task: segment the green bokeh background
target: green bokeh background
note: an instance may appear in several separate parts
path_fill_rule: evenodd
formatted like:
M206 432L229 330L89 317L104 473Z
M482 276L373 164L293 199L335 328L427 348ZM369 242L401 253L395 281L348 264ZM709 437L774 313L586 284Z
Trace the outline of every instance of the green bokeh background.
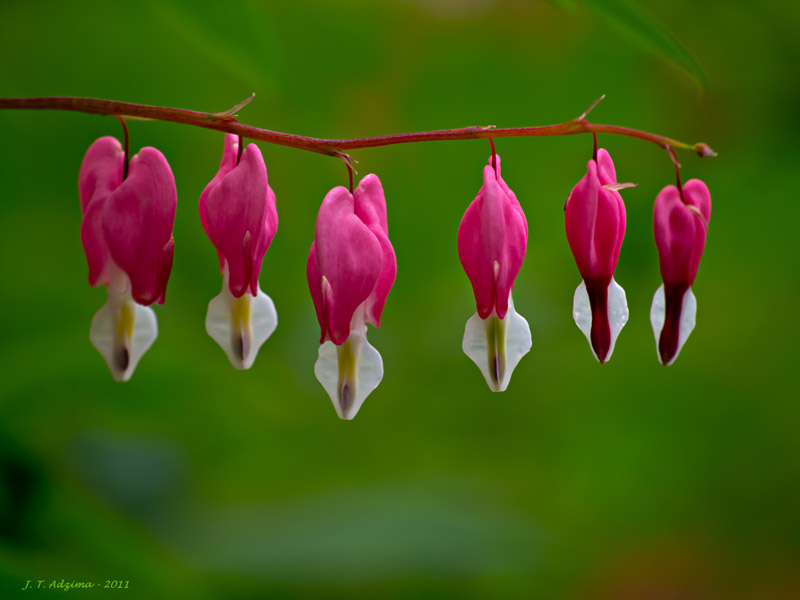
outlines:
M128 384L115 383L87 337L92 316L105 301L105 290L89 288L79 235L78 168L92 140L121 132L113 118L60 112L0 111L0 279L0 597L56 597L61 591L19 591L25 582L129 580L129 590L76 590L74 597L176 598L400 597L648 599L787 599L800 597L800 411L798 407L798 175L800 12L792 2L679 1L648 4L644 22L665 35L661 42L620 16L638 4L523 0L239 1L227 7L212 1L76 2L4 2L0 7L0 96L75 95L211 111L223 110L256 93L239 118L255 126L319 137L354 137L475 125L545 125L571 119L605 92L591 119L709 143L720 155L712 160L681 152L684 177L705 180L714 201L707 246L695 286L699 323L674 366L658 364L648 315L653 292L660 282L651 228L652 199L674 176L665 152L637 140L602 135L599 142L613 154L619 179L640 184L625 193L629 226L615 278L627 291L631 315L609 364L599 366L571 318L572 294L580 279L563 234L563 200L584 172L591 149L590 137L497 140L504 176L526 211L530 233L526 259L514 289L515 305L531 324L534 343L504 394L492 394L461 348L464 323L474 311L472 292L455 253L458 222L478 189L490 148L485 141L434 142L354 151L360 174L378 173L385 189L399 272L379 329L368 333L385 360L385 378L353 422L340 422L313 372L319 333L304 274L318 205L329 188L347 182L343 164L328 157L261 143L281 221L259 281L276 305L281 323L249 372L236 372L203 329L205 309L221 285L214 251L198 223L196 199L219 165L223 136L213 131L160 122L131 122L131 149L155 145L170 161L178 187L175 260L166 303L157 309L160 335ZM663 50L671 36L705 69L704 87Z

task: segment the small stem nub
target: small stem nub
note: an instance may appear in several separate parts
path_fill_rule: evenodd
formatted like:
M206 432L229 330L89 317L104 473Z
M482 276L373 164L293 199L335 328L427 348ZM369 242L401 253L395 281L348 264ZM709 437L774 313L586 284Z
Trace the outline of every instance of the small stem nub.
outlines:
M120 122L123 128L124 134L124 156L123 177L123 181L127 178L129 162L129 132L125 118L119 115L114 115Z
M237 112L242 108L251 102L255 97L255 93L252 93L251 96L239 103L233 107L225 111L215 113L211 113L211 116L224 119L234 117Z
M588 107L576 120L580 121L584 120L595 107L605 98L605 94L603 94Z

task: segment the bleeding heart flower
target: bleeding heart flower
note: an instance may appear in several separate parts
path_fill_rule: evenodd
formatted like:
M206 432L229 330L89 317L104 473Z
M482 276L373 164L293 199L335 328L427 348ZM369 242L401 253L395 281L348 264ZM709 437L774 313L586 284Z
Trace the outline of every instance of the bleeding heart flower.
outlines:
M458 250L461 263L472 285L478 311L467 321L462 346L463 351L478 365L491 391L504 391L508 386L512 372L520 360L530 349L532 344L530 329L526 320L515 312L511 292L525 255L528 235L527 223L519 202L501 177L500 157L495 155L496 169L489 165L483 171L484 184L462 218L458 234Z
M378 385L383 375L382 357L366 340L366 322L379 327L382 311L396 276L396 257L388 236L386 206L383 189L377 175L371 174L363 178L353 194L343 187L336 187L327 194L318 213L315 235L307 261L307 279L321 329L319 357L315 365L315 375L328 393L340 418L353 419L366 398Z
M174 244L172 234L177 198L174 178L165 157L155 148L146 147L130 160L127 177L123 178L125 166L125 154L119 142L113 137L103 137L94 142L84 157L79 177L79 190L83 214L81 237L89 267L89 281L92 286L103 284L108 285L108 300L92 321L90 340L105 359L114 378L121 381L129 379L141 357L157 338L157 324L154 312L148 306L154 302L163 303L172 263Z
M691 289L705 244L711 209L710 193L702 181L693 178L679 189L672 185L665 187L657 196L654 207L654 231L663 283L656 291L651 309L651 318L659 359L662 364L669 365L676 359L682 347L695 325L696 319L696 299Z
M573 305L573 318L590 343L593 354L603 364L611 357L618 334L629 318L625 292L613 278L625 232L626 220L625 207L618 190L631 184L618 184L613 163L607 151L600 149L596 153L596 158L588 162L587 173L570 193L565 206L565 223L568 242L583 280L576 290Z
M278 224L274 192L268 184L266 167L261 152L255 144L249 144L243 151L239 161L239 138L227 133L219 170L200 196L199 212L202 225L217 251L223 276L222 292L209 303L206 321L207 332L223 349L236 369L247 369L252 365L260 347L277 328L277 317L273 300L259 289L258 279L264 256L276 232Z

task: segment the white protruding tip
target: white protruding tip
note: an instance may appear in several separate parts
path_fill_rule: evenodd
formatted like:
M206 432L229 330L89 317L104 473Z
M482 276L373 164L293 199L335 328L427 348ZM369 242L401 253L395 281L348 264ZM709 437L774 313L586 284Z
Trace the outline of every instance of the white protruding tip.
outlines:
M151 308L139 305L126 293L116 294L109 288L108 300L93 318L90 330L90 340L106 361L114 379L118 381L126 381L130 379L140 359L157 338L158 330L155 313Z
M696 312L697 306L696 299L690 286L685 292L682 301L678 335L678 344L675 353L669 361L664 363L659 350L659 343L662 329L664 325L666 308L664 285L662 284L656 291L654 295L650 313L650 318L655 340L657 354L659 361L666 366L672 365L677 357L696 324Z
M207 332L223 349L232 365L237 369L250 369L260 348L276 329L278 321L273 300L258 287L256 297L247 292L237 299L231 294L226 277L220 294L210 301L205 322Z
M493 315L484 320L476 312L467 322L462 343L462 350L478 367L483 375L491 391L505 391L510 381L512 373L523 356L528 353L532 346L532 338L528 322L514 310L513 299L509 296L508 311L502 320Z
M604 363L609 360L613 352L617 338L629 318L629 314L625 292L612 277L608 287L608 299L607 304L610 333L610 344ZM584 335L589 343L593 356L600 362L591 342L592 312L588 294L584 283L582 280L575 291L573 303L573 317L576 324Z
M369 344L366 338L366 325L351 329L349 337L342 345L338 346L329 341L324 342L320 347L314 371L316 377L328 394L340 419L350 420L355 417L367 396L378 386L383 376L383 366L381 356L377 350Z

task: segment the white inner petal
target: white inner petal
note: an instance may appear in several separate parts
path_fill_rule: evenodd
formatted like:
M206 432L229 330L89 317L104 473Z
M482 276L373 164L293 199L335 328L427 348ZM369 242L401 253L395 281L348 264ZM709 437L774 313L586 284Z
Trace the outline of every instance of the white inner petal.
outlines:
M608 289L608 299L607 303L610 334L610 343L608 352L606 356L606 362L610 359L618 336L628 319L629 315L625 292L612 277ZM588 341L593 355L599 361L591 342L592 313L588 293L582 280L574 293L573 308L573 317L577 325Z
M108 300L93 318L90 333L90 341L105 359L114 379L118 381L126 381L130 379L140 359L157 338L158 331L155 313L151 308L139 305L131 298L128 292L114 293L116 286L109 286Z
M481 319L477 312L467 321L462 344L463 352L478 366L491 391L504 391L508 386L512 373L523 356L531 349L532 341L530 329L527 321L514 310L513 299L509 295L509 306L506 315L502 320L493 315L486 319Z
M366 326L364 325L362 304L354 315L348 339L340 347L329 341L321 344L314 370L316 377L330 397L338 416L342 419L349 420L355 417L367 396L378 386L383 376L382 358L377 350L368 343L366 336Z
M225 352L232 365L238 369L250 369L262 344L270 337L277 327L277 314L272 300L258 286L256 297L247 292L237 299L230 293L227 276L225 276L221 293L210 301L206 317L206 330Z
M608 305L609 321L611 333L611 341L606 361L610 358L614 349L616 340L622 329L629 319L629 313L625 291L612 277L608 290Z
M682 300L681 313L679 324L678 341L676 352L669 362L663 363L659 350L660 335L664 325L666 308L664 287L662 283L656 291L654 295L650 313L650 318L655 339L657 354L661 363L668 367L674 362L683 346L696 325L696 310L697 306L696 299L690 286L686 291Z

